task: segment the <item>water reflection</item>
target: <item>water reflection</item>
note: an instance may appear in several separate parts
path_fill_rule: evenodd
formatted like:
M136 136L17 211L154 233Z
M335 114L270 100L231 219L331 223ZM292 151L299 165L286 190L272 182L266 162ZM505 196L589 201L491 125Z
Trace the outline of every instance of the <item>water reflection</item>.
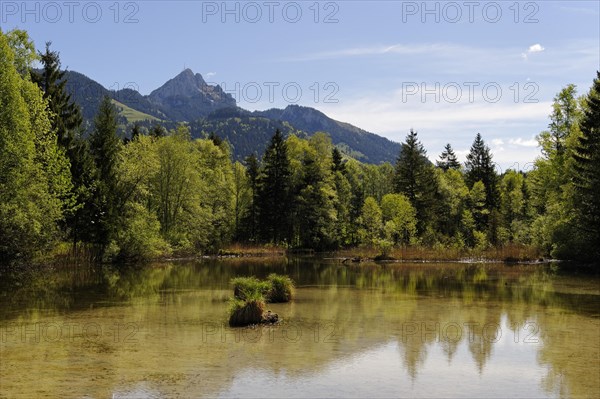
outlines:
M21 278L0 282L1 396L140 396L229 396L448 397L600 397L599 339L600 331L598 279L559 275L549 267L482 264L376 264L344 265L332 261L295 258L287 260L235 260L169 263L117 271L106 268L73 268ZM285 319L281 326L231 330L225 325L231 277L246 275L264 277L273 272L290 275L298 284L297 297L291 304L273 304L270 308Z

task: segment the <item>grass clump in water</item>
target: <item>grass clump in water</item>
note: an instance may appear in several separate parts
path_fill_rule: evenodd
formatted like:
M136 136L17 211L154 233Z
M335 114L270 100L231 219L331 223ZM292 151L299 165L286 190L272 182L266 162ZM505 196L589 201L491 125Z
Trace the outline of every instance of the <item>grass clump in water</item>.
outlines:
M293 296L294 284L290 277L274 274L270 274L265 282L253 277L238 277L231 280L234 290L234 298L231 299L231 304L229 312L229 325L232 327L239 327L262 323L276 323L279 319L277 314L264 314L265 310L265 305L267 302L274 303L289 302Z
M261 281L254 277L236 277L231 280L234 290L234 296L236 299L244 301L252 297L259 297L263 298L267 296L269 291L271 287L269 283L265 281Z
M230 306L229 325L232 327L238 327L261 323L263 320L263 314L265 310L265 303L264 298L260 293L254 292L249 295L243 300L233 298Z
M274 274L270 274L267 279L269 290L267 296L267 302L274 303L278 303L289 302L293 298L294 290L294 282L290 277L281 275Z

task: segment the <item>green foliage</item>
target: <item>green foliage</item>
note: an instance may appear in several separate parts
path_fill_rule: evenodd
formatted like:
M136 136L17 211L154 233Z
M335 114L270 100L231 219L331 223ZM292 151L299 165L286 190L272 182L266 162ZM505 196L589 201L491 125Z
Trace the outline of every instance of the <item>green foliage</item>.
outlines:
M172 252L213 253L233 240L324 250L359 244L378 246L384 256L396 245L418 244L435 248L473 248L479 252L493 245L534 245L556 258L594 260L599 257L600 227L600 72L587 96L578 100L575 85L568 85L555 96L548 129L537 136L543 155L536 160L534 169L527 174L510 170L498 177L490 151L479 133L474 140L463 172L449 143L434 168L415 132L410 131L395 164L367 165L342 154L348 146L338 141L336 148L327 134L311 130L310 139L287 123L229 109L190 125L158 124L145 120L132 127L131 139L122 141L118 132L120 119L108 95L100 103L89 139L81 136L82 113L67 92L66 72L60 70L59 55L47 44L45 53L38 54L43 68L38 74L29 69L38 56L26 32L17 30L0 35L0 258L28 261L52 247L57 240L68 238L75 244L88 244L107 260L133 260L154 258ZM259 309L263 297L290 298L292 284L288 277L270 277L268 284L257 280L244 298L254 301L252 305L235 303L235 323ZM231 161L234 146L249 148L254 119L259 120L264 138L275 130L261 161L252 153L243 163ZM235 141L221 132L239 127ZM312 111L291 107L298 116ZM275 116L277 109L260 114Z
M460 170L461 165L456 156L449 142L444 148L444 150L440 156L440 160L436 163L438 167L442 169L443 171L447 171L451 169L456 170Z
M152 259L170 253L170 248L166 241L160 236L160 224L155 214L150 211L142 204L134 202L129 202L125 208L123 225L117 232L113 243L114 253L108 255L118 260L135 260L133 261Z
M250 298L244 301L238 300L232 300L230 307L229 325L232 327L241 327L260 323L265 309L265 302L260 298Z
M382 216L386 238L395 244L408 244L416 237L416 212L407 197L401 194L388 194L383 197L381 204Z
M461 227L461 220L463 212L466 209L469 197L469 190L466 185L463 174L460 170L451 168L443 172L440 169L436 170L439 184L438 188L438 192L440 199L438 202L439 211L438 216L438 228L440 233L444 236L449 238L455 236L459 231Z
M120 227L122 216L119 212L123 206L123 202L118 190L118 181L119 153L122 147L121 141L117 136L117 113L109 97L104 97L94 123L94 130L89 139L91 155L94 161L97 181L92 196L92 206L93 210L92 221L95 227L92 232L93 243L99 246L102 255L110 242L115 239L116 232Z
M267 279L267 282L269 286L267 297L267 302L274 303L281 303L288 302L292 300L294 295L294 283L292 279L288 276L279 275L275 274L270 274Z
M13 63L18 74L25 78L27 77L34 62L38 60L33 41L29 37L26 31L17 29L13 29L5 34L8 44L12 51L14 59ZM1 30L0 35L2 35Z
M255 277L238 277L231 279L230 283L233 287L235 299L245 300L268 297L271 287L271 283L268 281L261 281Z
M51 129L50 116L47 110L47 104L37 86L20 74L17 68L21 67L11 47L9 38L0 32L0 260L29 259L49 248L58 237L57 223L62 219L62 200L71 187L68 161L56 142L56 136Z
M490 211L498 205L497 176L490 149L484 142L480 133L477 134L469 153L465 165L465 178L467 185L471 190L477 182L482 182L485 189L485 208Z
M575 203L579 234L582 239L578 241L589 248L585 258L590 259L597 259L600 255L600 207L600 71L597 75L589 94L586 99L586 106L580 125L581 135L578 140L574 155L575 183Z
M258 211L260 235L264 241L271 241L277 244L291 240L291 222L292 208L291 183L290 179L291 175L290 161L288 157L287 145L280 131L277 129L263 157L263 164L258 179Z
M297 194L297 223L295 223L298 232L299 246L321 250L330 248L334 242L336 214L335 204L337 195L332 177L331 144L327 136L316 134L309 141L309 146L302 156L300 180L295 190Z
M367 197L362 207L360 219L361 229L360 235L362 243L371 245L375 244L380 237L382 228L382 212L376 200L372 197Z
M438 184L433 166L427 158L425 149L422 144L418 139L415 131L411 130L403 144L396 164L394 186L394 191L405 195L409 200L416 211L417 217L417 226L419 234L424 232L432 220L435 212L436 193L438 189Z

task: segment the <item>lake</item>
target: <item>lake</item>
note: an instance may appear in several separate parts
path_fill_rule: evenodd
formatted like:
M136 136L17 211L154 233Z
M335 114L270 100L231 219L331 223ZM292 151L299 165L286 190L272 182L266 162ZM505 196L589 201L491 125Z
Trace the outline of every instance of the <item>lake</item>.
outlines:
M382 263L343 264L333 259L285 258L182 261L131 267L119 272L105 266L80 266L4 278L0 282L0 397L123 398L205 397L321 397L528 398L600 398L600 279L591 276L563 273L550 265L509 265L489 263ZM232 329L227 326L231 277L255 275L262 278L273 272L289 275L298 285L292 303L267 305L283 321L277 325Z

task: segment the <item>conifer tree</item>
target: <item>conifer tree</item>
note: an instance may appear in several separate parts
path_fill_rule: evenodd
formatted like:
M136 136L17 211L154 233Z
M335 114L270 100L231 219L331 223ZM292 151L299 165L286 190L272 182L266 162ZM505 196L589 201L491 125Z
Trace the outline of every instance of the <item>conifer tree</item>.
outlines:
M575 165L576 209L578 213L579 228L583 230L591 251L590 256L597 258L600 254L600 133L600 72L597 72L597 76L586 100L586 108L580 124L581 135L574 155Z
M97 183L93 194L94 202L94 209L93 220L96 227L93 233L93 242L99 245L102 253L109 243L118 227L119 216L118 211L119 196L117 188L117 167L119 152L121 148L121 141L117 135L117 112L109 97L105 96L102 101L94 122L94 129L90 137L90 151L95 164Z
M58 52L50 50L51 42L47 42L45 53L39 53L40 61L42 65L41 72L32 72L31 76L33 81L39 86L48 102L49 110L53 113L52 124L52 128L58 136L58 143L68 151L79 132L83 119L79 107L67 92L65 86L67 82L65 75L66 71L59 70L61 66Z
M291 200L291 172L286 143L281 132L277 129L263 157L263 165L258 180L258 206L259 226L263 240L279 243L287 241L291 238L291 218L293 207Z
M468 187L471 190L476 182L480 181L484 184L486 197L485 202L487 210L498 207L497 176L489 147L485 143L480 133L478 132L466 160L465 167L466 171L465 176Z
M443 170L446 171L450 169L460 170L461 166L449 142L444 148L444 150L440 156L440 160L437 162L437 166Z
M335 172L340 172L345 173L346 170L344 162L342 158L342 154L341 153L337 147L332 148L332 170L335 174Z
M418 227L419 234L425 230L426 226L431 220L430 216L434 210L434 206L437 189L437 180L431 162L427 159L425 150L422 144L417 137L417 132L411 130L406 139L406 142L402 144L401 151L396 164L394 180L394 191L405 195L409 200L417 213Z

